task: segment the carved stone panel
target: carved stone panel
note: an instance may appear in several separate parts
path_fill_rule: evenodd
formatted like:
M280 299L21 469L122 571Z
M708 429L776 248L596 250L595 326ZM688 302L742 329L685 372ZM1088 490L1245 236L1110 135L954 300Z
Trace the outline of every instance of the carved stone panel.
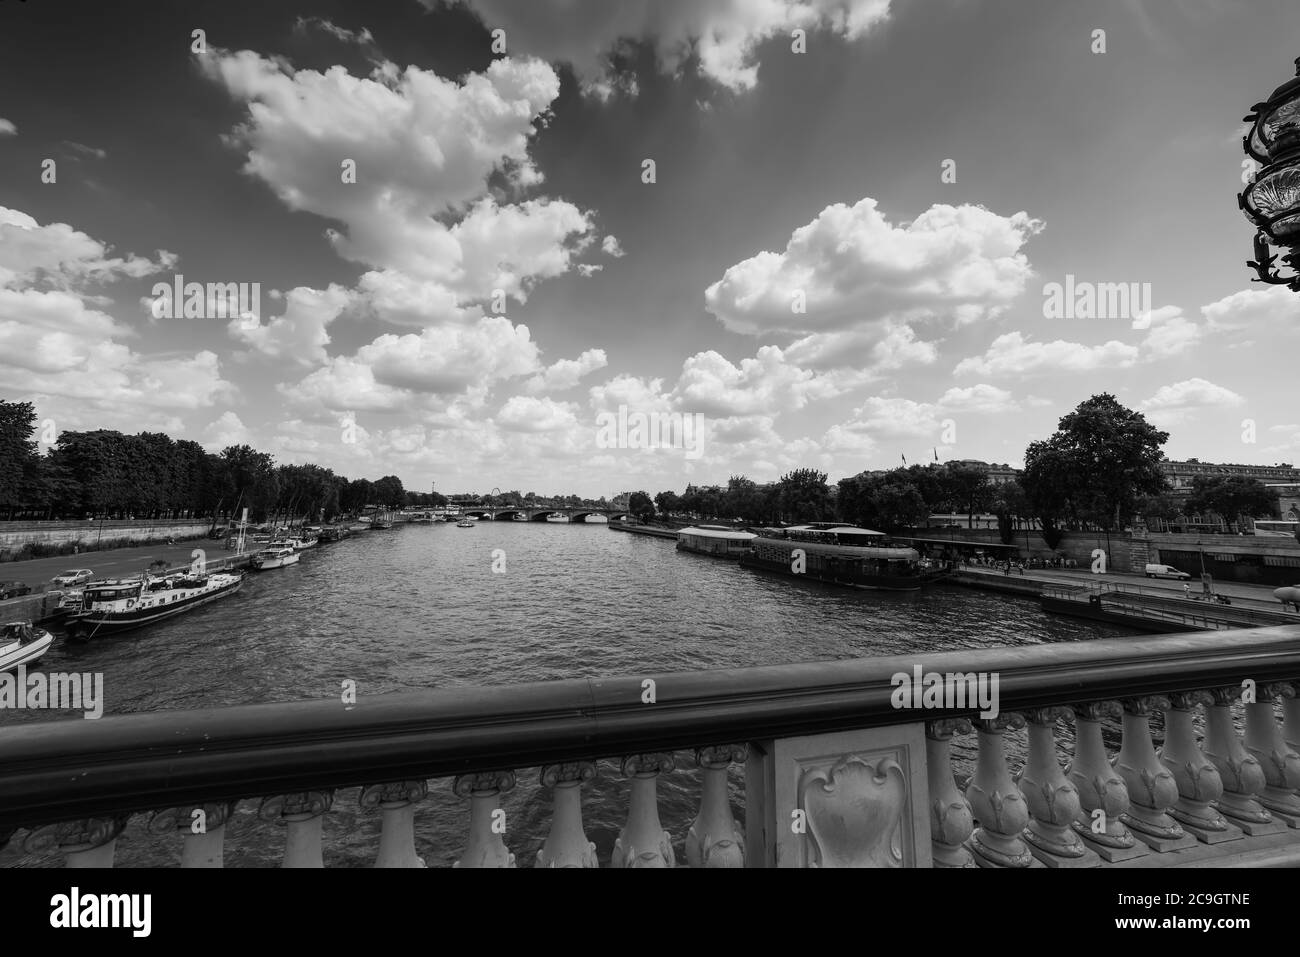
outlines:
M775 841L777 867L932 867L924 724L915 724L776 740L772 745L775 797L767 830Z

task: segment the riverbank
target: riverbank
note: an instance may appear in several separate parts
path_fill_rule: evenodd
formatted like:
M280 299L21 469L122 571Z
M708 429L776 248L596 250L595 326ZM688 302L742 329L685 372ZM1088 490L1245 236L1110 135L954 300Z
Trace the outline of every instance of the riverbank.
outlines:
M0 523L0 563L24 562L46 558L58 559L88 553L95 553L175 541L191 541L206 537L210 526L208 520L137 522L132 521ZM0 578L21 577L7 573L0 573Z
M645 525L635 525L619 522L611 522L608 526L610 530L624 531L634 534L655 537L668 538L676 540L679 535L676 529Z

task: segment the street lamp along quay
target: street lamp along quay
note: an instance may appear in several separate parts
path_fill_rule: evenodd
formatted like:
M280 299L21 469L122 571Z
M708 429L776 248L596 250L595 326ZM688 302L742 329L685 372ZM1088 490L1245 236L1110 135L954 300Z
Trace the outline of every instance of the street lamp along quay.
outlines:
M1297 58L1297 76L1276 89L1267 101L1255 105L1244 121L1253 123L1252 130L1242 139L1245 152L1262 165L1253 181L1238 195L1239 205L1258 230L1254 242L1255 260L1247 262L1258 273L1258 281L1288 286L1292 291L1300 292L1300 62ZM1280 258L1294 272L1291 277L1282 276L1274 264L1278 256L1269 254L1269 245L1290 250Z

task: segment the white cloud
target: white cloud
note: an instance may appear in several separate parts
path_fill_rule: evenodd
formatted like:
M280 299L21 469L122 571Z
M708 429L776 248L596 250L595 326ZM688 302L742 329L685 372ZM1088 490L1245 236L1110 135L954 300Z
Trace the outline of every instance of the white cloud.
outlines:
M585 278L589 278L596 273L603 269L603 265L593 264L578 264L577 269L580 275Z
M706 292L706 307L729 329L743 333L820 332L859 327L887 319L942 314L967 322L998 313L1023 291L1032 271L1020 247L1043 226L1021 211L1007 218L976 206L935 205L906 225L892 226L878 210L876 200L867 197L851 207L838 203L823 210L814 221L795 230L782 253L763 252L731 267ZM796 312L796 295L804 296L806 311Z
M626 255L618 239L612 235L606 235L602 241L602 251L608 255L615 258L621 258Z
M495 417L496 424L506 431L521 432L553 432L573 427L577 424L576 414L577 406L571 403L559 402L549 398L516 395L507 400Z
M202 433L202 444L206 449L215 452L232 445L253 444L253 439L250 432L235 412L229 410L205 427Z
M174 266L177 257L164 251L158 253L158 262L139 256L111 257L109 247L64 223L41 225L30 215L17 210L0 207L0 286L29 285L41 281L59 288L68 288L75 284L90 282L106 282L125 277L140 278Z
M4 118L0 117L0 136L7 135L16 135L17 131L16 126L10 121Z
M615 5L603 0L537 0L525 4L508 0L466 0L488 29L504 28L511 49L570 64L587 89L605 100L622 78L610 68L610 56L627 40L652 42L663 71L675 75L697 56L700 74L736 92L752 88L758 80L757 47L764 41L779 35L788 38L792 29L824 30L850 41L862 36L888 18L891 0L623 0ZM422 0L428 7L434 0Z
M1060 340L1049 342L1035 342L1026 340L1021 332L1012 332L997 337L982 356L965 358L955 366L954 374L975 374L987 376L1034 375L1055 372L1083 372L1101 369L1128 368L1138 362L1139 348L1114 340L1095 346Z
M1264 289L1244 289L1200 308L1212 333L1234 334L1248 331L1271 337L1280 334L1294 334L1300 326L1300 297L1283 286L1271 286Z
M590 373L607 366L608 362L604 349L590 349L583 352L578 359L561 359L549 366L541 373L527 380L522 387L524 391L534 393L565 390L577 386L582 378Z
M1139 408L1159 424L1171 424L1183 421L1196 412L1219 410L1240 407L1246 400L1234 391L1197 377L1171 384L1163 386L1151 397L1140 404Z
M250 347L254 352L273 359L298 364L318 364L327 361L325 347L331 341L327 328L351 302L352 294L341 286L332 284L325 290L298 287L287 292L285 313L263 324L254 316L232 320L227 328L231 337Z

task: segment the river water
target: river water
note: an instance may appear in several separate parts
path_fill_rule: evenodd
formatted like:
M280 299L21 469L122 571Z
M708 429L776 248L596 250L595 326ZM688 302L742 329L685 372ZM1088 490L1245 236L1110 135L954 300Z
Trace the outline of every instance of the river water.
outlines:
M248 576L240 593L167 623L81 646L57 641L40 665L42 671L103 672L105 714L338 697L343 679L355 679L359 694L593 676L610 676L1076 640L1133 634L1110 626L1046 615L1033 601L941 585L911 595L856 591L750 572L733 563L677 552L671 540L612 532L603 524L481 522L472 531L449 524L401 526L310 549L295 566ZM466 836L469 805L452 795L449 780L435 780L417 813L417 847L430 866L448 865L458 857ZM358 810L355 788L339 792L325 825L327 866L367 866L377 850L379 813ZM522 866L532 866L550 818L549 794L537 785L535 769L519 770L516 790L503 795L508 843ZM627 785L612 762L601 762L597 780L584 788L584 825L604 865L626 814ZM266 866L278 863L284 829L259 820L249 800L226 829L227 866ZM700 778L683 752L676 771L660 780L660 814L682 860L682 839L697 808ZM169 865L179 860L180 840L145 834L138 816L117 842L120 865ZM0 852L0 866L54 864L58 857L26 854L12 844ZM953 743L958 770L971 770L974 737ZM50 718L49 712L0 712L0 726ZM743 779L736 768L730 780L737 819L743 821Z

